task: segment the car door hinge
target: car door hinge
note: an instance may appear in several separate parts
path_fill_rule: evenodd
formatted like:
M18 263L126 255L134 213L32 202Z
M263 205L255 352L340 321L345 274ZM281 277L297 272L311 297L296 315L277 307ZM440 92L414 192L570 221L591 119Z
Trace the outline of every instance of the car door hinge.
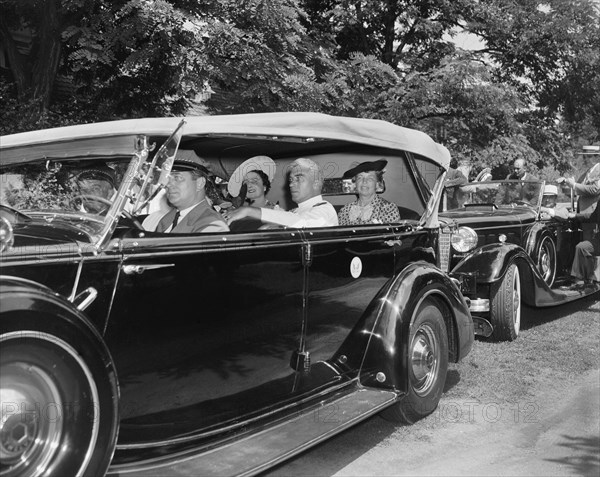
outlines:
M308 267L312 264L313 254L312 245L310 244L306 244L302 246L302 264L304 267Z

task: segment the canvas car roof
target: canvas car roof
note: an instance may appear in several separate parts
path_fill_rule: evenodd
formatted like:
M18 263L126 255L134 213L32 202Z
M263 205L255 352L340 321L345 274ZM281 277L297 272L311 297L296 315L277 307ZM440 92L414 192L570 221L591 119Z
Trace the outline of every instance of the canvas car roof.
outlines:
M183 130L184 139L193 136L253 136L298 138L303 141L312 140L337 142L341 141L382 148L406 151L424 156L445 169L449 167L450 157L449 151L423 132L399 126L380 120L331 116L318 113L296 112L260 113L239 115L201 116L185 117L186 124ZM2 166L29 162L47 158L70 157L74 152L90 156L124 154L131 152L135 135L147 135L153 137L168 137L181 121L182 117L148 118L121 120L64 127L34 131L0 137L0 162Z

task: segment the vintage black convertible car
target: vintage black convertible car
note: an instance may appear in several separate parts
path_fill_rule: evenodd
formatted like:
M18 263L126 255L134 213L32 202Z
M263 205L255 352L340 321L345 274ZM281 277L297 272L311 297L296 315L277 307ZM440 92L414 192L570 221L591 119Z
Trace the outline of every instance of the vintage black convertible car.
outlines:
M544 181L491 180L482 182L475 182L462 186L456 190L455 202L448 201L440 214L442 229L459 227L447 244L451 250L449 262L442 267L461 282L461 289L468 299L475 324L476 333L497 340L513 340L518 336L521 324L522 303L535 307L544 307L558 305L598 292L600 285L597 281L590 286L573 290L569 289L570 271L576 244L582 240L580 224L574 220L558 220L541 213L545 185ZM575 210L572 203L563 205Z
M411 422L434 411L444 386L448 362L461 360L471 349L474 332L468 305L456 282L440 269L440 234L437 214L449 152L424 134L383 122L303 113L274 113L253 115L128 120L44 130L2 137L0 145L2 183L0 309L0 475L39 475L251 475L261 471L380 411L389 419ZM150 199L168 179L174 159L192 154L202 157L221 190L236 167L249 157L268 154L278 165L269 198L287 210L293 206L286 188L286 166L297 157L310 157L324 169L327 198L338 208L354 198L341 183L343 172L360 162L387 159L385 198L397 204L403 218L397 223L299 229L277 228L194 234L167 234L144 230L140 222ZM115 178L115 191L108 201L76 187L83 171L108 169Z

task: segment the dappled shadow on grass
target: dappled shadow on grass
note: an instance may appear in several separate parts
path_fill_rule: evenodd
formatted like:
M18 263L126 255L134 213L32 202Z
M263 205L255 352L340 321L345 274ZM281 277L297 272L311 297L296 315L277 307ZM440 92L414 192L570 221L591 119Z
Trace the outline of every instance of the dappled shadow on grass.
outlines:
M548 461L557 463L561 465L570 467L574 475L589 476L596 476L600 475L600 458L599 454L600 446L600 437L596 435L592 437L573 437L562 434L562 438L566 440L558 445L565 447L571 451L574 455L553 459L547 459Z
M387 421L379 415L375 415L361 423L329 439L325 442L304 452L293 459L285 462L261 474L264 477L274 477L294 475L306 475L306 468L319 469L318 475L334 475L383 442L387 439L403 425ZM310 458L310 464L305 460Z
M600 309L592 308L600 299L600 291L594 294L572 302L557 306L541 308L533 308L523 304L521 323L521 330L527 330L560 319L568 317L577 312L586 312L600 315Z
M447 392L456 386L461 380L460 374L458 370L450 369L449 369L447 374L443 392L445 393Z

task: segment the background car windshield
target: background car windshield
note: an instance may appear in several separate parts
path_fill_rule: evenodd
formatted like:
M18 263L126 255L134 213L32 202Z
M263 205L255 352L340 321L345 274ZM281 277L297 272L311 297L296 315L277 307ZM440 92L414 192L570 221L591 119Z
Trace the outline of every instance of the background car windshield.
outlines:
M541 199L542 182L512 181L493 181L491 182L471 183L458 188L455 193L458 195L456 202L448 200L448 210L459 209L465 206L479 204L493 204L499 207L512 207L520 205L530 206L537 209L539 207Z

